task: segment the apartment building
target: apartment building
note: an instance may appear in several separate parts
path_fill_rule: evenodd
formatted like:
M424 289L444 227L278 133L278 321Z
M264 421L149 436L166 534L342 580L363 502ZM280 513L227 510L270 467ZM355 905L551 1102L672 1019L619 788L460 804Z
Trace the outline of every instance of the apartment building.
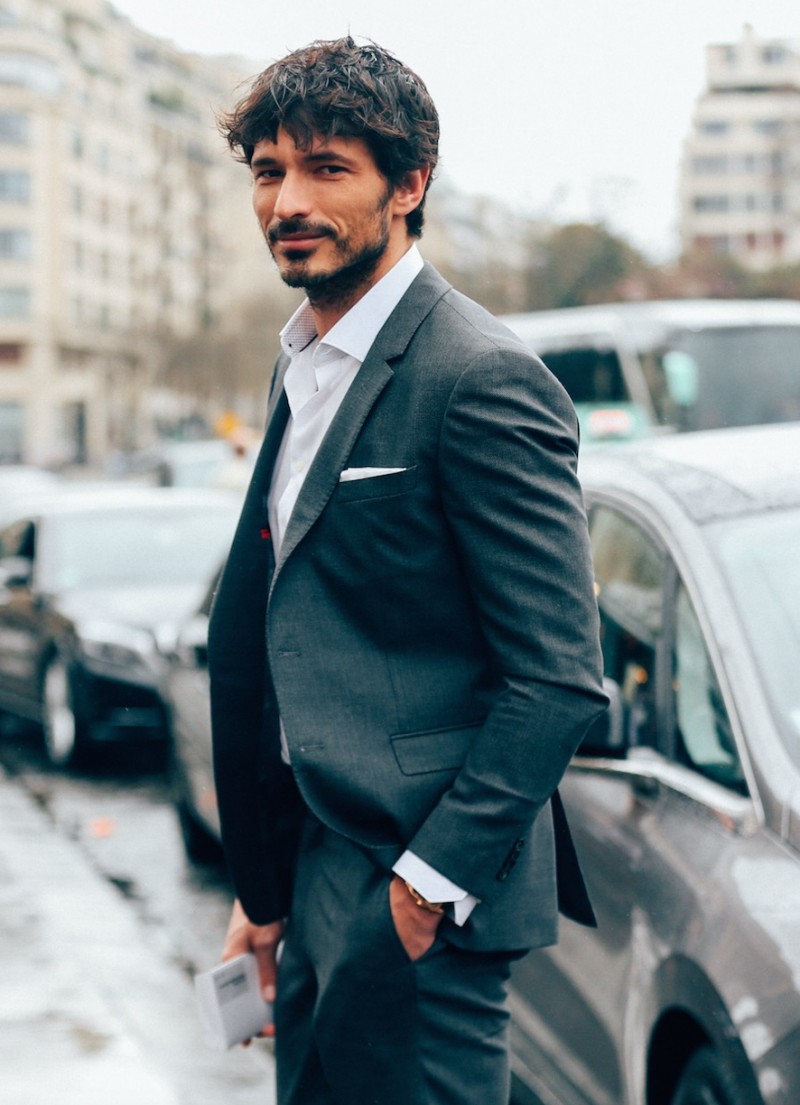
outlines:
M685 144L680 177L680 226L683 251L710 251L730 256L754 271L800 260L800 47L785 40L759 38L749 24L738 43L709 45L706 50L707 87L696 102L690 135Z
M215 127L214 112L229 104L242 80L258 67L238 60L192 56L139 30L104 0L0 0L0 459L39 463L102 462L112 450L142 446L152 437L163 364L171 342L216 326L266 269L265 250L254 230L246 169L234 162Z

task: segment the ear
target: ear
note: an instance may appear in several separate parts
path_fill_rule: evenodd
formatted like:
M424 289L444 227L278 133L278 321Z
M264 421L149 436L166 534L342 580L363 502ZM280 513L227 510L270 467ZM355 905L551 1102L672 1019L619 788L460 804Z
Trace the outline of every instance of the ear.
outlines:
M409 171L395 189L392 198L394 213L399 216L404 217L419 206L424 196L428 180L430 176L430 170L427 166Z

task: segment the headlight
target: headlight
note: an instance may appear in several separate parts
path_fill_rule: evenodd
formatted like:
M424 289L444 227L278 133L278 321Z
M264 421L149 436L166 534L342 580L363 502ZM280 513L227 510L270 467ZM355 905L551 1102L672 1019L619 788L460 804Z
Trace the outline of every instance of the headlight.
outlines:
M78 625L78 635L81 651L85 658L105 666L128 669L145 667L151 669L158 656L155 639L148 631L118 623L94 620Z

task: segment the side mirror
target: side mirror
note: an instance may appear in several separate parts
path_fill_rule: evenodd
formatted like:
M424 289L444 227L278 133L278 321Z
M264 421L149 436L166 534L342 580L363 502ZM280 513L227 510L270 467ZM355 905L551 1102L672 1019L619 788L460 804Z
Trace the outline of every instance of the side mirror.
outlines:
M678 350L671 350L664 354L662 360L668 392L672 400L680 407L688 409L696 405L699 391L699 372L697 363L691 355Z
M605 713L590 726L578 750L578 755L587 756L621 757L626 754L628 746L624 723L624 707L621 688L615 680L604 677L602 686L609 698L609 705Z
M0 559L0 586L9 589L29 587L32 581L33 569L32 562L29 558L13 556Z

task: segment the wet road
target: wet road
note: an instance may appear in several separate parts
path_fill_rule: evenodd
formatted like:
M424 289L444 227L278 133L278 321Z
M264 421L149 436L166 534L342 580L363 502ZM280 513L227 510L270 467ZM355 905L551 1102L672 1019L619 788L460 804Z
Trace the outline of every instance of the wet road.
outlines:
M217 963L230 907L230 892L222 868L196 868L187 862L163 769L146 763L141 752L106 755L84 772L57 772L47 764L37 734L19 730L6 719L0 719L0 761L11 785L25 790L36 802L63 838L78 849L91 868L114 888L124 911L129 909L155 961L170 965L176 982L171 994L159 995L159 1010L169 1009L172 995L181 1022L160 1025L155 1008L153 1024L144 1027L141 1043L163 1069L180 1105L271 1105L274 1101L274 1069L268 1042L258 1043L250 1049L216 1053L203 1042L189 990L185 996L180 974L190 976ZM130 1005L135 996L120 992L120 1006ZM35 1050L35 1040L26 1043Z
M189 973L204 969L216 963L230 912L231 893L222 866L198 867L187 862L165 772L151 749L107 749L84 771L61 772L48 766L37 733L19 729L7 720L0 730L0 761L8 774L32 794L61 832L83 850L94 866L125 898L169 957Z
M0 719L0 763L12 781L30 793L60 833L87 857L95 871L114 887L146 931L148 943L180 971L192 975L217 963L230 909L231 893L222 865L201 867L187 861L165 771L147 749L105 749L86 770L63 772L50 767L45 756L37 733L19 729L7 719ZM274 1100L271 1060L266 1052L270 1045L261 1043L244 1054L239 1048L217 1060L198 1040L198 1069L179 1090L182 1105L267 1105ZM526 1105L540 1105L534 1098L525 1099ZM236 1054L248 1062L237 1063Z

